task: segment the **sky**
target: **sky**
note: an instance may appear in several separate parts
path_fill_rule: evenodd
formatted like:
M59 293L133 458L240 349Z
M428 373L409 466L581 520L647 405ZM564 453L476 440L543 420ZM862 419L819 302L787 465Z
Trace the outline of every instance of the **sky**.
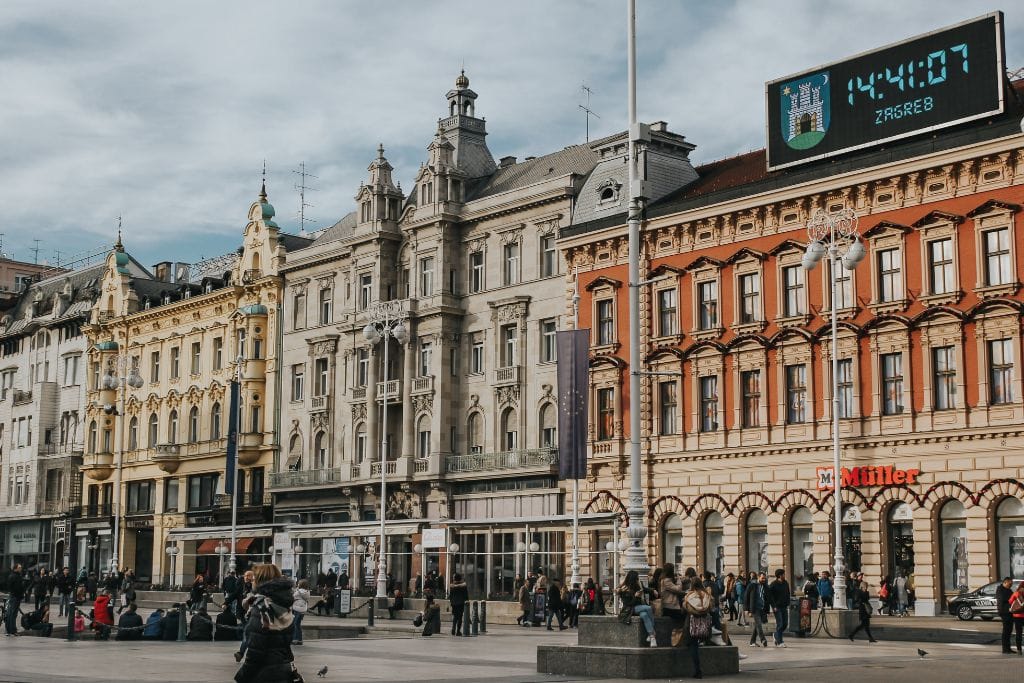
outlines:
M407 192L446 105L445 96L463 66L478 96L476 114L486 118L492 156L538 156L584 142L587 96L581 85L590 87L591 139L626 129L626 0L391 0L387 2L294 0L136 2L5 0L0 6L0 192L2 251L10 258L51 263L106 249L114 242L120 215L126 248L146 266L164 260L192 262L231 251L239 244L249 205L257 197L264 161L269 195L282 230L298 233L298 165L311 172L307 230L328 226L355 207L353 199L380 142ZM1000 9L1005 10L1007 67L1024 68L1024 8L967 0L755 1L637 0L638 119L663 121L698 147L691 156L697 164L764 147L764 82Z

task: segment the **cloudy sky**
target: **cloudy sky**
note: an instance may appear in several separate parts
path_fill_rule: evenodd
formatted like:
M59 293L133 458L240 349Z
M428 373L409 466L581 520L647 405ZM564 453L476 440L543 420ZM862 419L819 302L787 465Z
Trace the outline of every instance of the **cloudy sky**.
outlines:
M463 64L479 97L476 115L486 117L493 156L541 155L584 140L583 83L593 89L591 137L625 129L625 0L403 1L198 2L4 0L0 10L0 194L4 215L2 245L7 256L30 261L38 238L40 261L103 248L114 239L118 214L123 216L126 246L146 265L167 259L191 261L229 251L236 246L266 158L269 194L283 229L298 231L297 165L318 176L308 200L315 227L330 224L352 208L352 198L380 141L407 190L445 107L444 96ZM1006 10L1007 66L1024 68L1024 9L969 0L757 1L638 0L638 108L640 120L663 120L698 146L693 158L700 163L764 146L763 82L998 9Z

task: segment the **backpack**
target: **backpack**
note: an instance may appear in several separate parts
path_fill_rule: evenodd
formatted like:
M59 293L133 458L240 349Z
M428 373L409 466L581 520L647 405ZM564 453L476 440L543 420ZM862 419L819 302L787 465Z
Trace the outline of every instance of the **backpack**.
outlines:
M889 596L889 589L888 584L883 584L880 588L879 593L879 597L886 600Z

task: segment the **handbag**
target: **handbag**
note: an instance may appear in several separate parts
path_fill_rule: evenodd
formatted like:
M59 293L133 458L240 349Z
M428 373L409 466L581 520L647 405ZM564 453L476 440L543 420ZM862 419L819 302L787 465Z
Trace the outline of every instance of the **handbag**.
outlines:
M412 624L416 627L421 627L423 623L423 616L422 614L418 614L413 620Z
M651 604L654 616L659 617L663 616L663 607L662 600L663 599L660 598L652 600Z
M690 637L702 642L709 638L710 632L711 618L707 613L702 615L691 615L689 619L689 633Z

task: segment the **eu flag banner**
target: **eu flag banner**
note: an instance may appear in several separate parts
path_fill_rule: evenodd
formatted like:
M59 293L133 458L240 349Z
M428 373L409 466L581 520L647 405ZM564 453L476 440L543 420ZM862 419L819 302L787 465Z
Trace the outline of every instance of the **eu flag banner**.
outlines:
M563 479L585 479L587 466L588 386L589 346L590 330L569 330L556 332L557 357L559 477Z
M236 461L237 457L239 404L240 398L239 383L233 380L230 385L229 413L227 439L226 468L224 483L224 493L233 494L232 487L235 477Z

